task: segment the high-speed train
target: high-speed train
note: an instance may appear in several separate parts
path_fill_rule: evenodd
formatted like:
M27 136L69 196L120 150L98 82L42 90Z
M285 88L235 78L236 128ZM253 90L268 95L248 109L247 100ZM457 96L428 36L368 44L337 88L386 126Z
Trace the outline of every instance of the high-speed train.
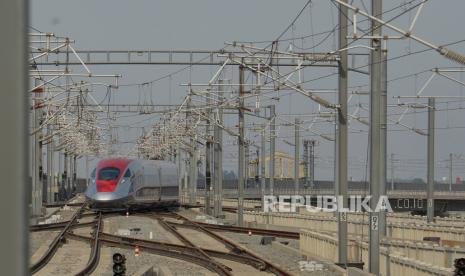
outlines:
M167 161L155 160L117 159L103 159L98 162L90 177L90 182L85 194L91 208L98 209L128 209L154 206L158 207L167 206L176 206L179 202L179 198L178 183L179 177L177 168L175 164Z

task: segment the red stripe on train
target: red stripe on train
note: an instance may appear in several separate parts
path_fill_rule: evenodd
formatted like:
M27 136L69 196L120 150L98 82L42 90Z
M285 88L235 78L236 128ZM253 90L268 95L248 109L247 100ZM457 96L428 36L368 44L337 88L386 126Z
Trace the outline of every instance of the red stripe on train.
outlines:
M97 192L114 192L116 188L118 183L125 171L131 160L125 159L109 159L105 160L101 160L98 164L96 171L96 184ZM111 179L102 179L99 177L109 177L109 175ZM115 169L120 170L117 174ZM113 175L110 173L114 173Z

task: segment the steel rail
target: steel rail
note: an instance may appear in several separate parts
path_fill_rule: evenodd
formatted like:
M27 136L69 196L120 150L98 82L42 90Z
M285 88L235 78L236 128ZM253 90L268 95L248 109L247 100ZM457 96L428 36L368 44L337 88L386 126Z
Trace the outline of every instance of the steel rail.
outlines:
M93 234L92 249L90 257L86 267L76 274L78 276L82 276L91 274L95 269L98 265L100 258L100 235L103 229L102 213L98 213L98 216Z
M232 269L216 261L198 246L196 245L188 239L178 231L172 226L165 222L162 217L157 215L152 214L148 216L155 219L156 219L161 226L167 231L174 235L175 236L182 242L186 245L196 249L196 251L206 258L207 259L219 266L224 268L224 271L226 275L232 275L230 271Z
M162 250L166 251L165 253L169 254L174 252L174 255L179 255L196 260L198 259L207 262L210 269L220 275L231 276L230 268L227 267L213 260L209 257L204 255L200 256L198 255L199 251L197 248L191 247L190 254L183 253L185 249L190 247L185 246L181 248L180 247L181 251L177 251L175 247L165 244L161 247L152 247L149 245L154 245L154 243L147 241L140 240L132 238L125 237L121 237L114 235L106 234L106 233L102 235L102 240L108 242L109 239L115 241L119 243L128 243L132 245L132 246L137 245L141 248L149 249ZM164 249L168 246L168 250Z
M43 224L33 225L29 226L29 231L32 232L42 231L49 230L60 229L66 226L70 221L69 220L65 221L56 223Z
M71 220L61 221L63 222L44 224L32 225L28 228L30 232L43 231L50 230L59 229L66 226L70 221ZM108 218L108 217L121 215L121 211L104 211L106 212L99 211L100 214L101 212L103 218ZM96 223L94 222L87 222L83 223L75 224L71 227L76 228L90 226ZM95 217L98 213L96 212L93 212L89 213L81 213L79 217L81 218L88 217Z
M28 228L30 232L44 231L51 230L60 229L66 226L70 221L71 220L67 220L62 222L54 223L42 224L32 225ZM108 218L108 217L121 215L121 211L107 211L103 212L99 212L102 213L102 218ZM96 223L93 221L89 222L87 222L83 223L73 224L72 228L77 228L91 226ZM81 213L79 217L81 218L88 217L93 217L98 213L94 212L90 212L92 213Z
M29 227L29 231L32 232L48 231L53 230L57 230L61 229L67 225L70 221L63 221L65 222L53 223L49 224L33 225ZM77 223L71 225L70 229L74 229L78 228L87 227L95 225L95 221L89 221L91 222Z
M81 203L77 203L61 202L55 202L57 203L46 204L45 207L49 208L53 208L67 206L79 206L83 204ZM73 197L72 199L74 199Z
M261 229L257 228L251 228L235 226L223 225L196 222L197 224L202 226L210 230L222 231L226 232L245 233L248 235L249 231L256 235L271 236L283 238L294 239L299 239L299 233L297 232L286 231L276 230ZM197 227L190 224L170 222L167 222L170 226L181 227L195 228Z
M121 246L133 248L136 244L143 248L147 248L167 250L175 251L190 255L199 257L196 248L188 246L168 243L131 238L102 233L100 240L103 243L107 243L113 246ZM216 258L225 259L249 265L258 269L259 270L265 270L266 264L260 260L247 256L241 255L209 249L200 248L208 254ZM92 238L72 233L68 233L69 238L76 239L81 241L92 242Z
M228 247L235 252L240 252L240 254L244 254L262 261L266 264L265 270L272 272L276 275L280 275L285 276L292 275L290 272L286 271L280 267L261 257L257 255L249 250L230 240L223 237L201 225L191 220L186 217L176 213L176 215L187 223L196 226L200 230L217 240L224 244Z
M139 239L119 236L105 233L101 233L99 240L103 244L125 248L134 248L135 244L140 248L149 252L159 255L171 257L194 263L220 275L232 275L231 273L225 274L224 268L211 261L211 260L199 255L196 248L180 245L158 242ZM68 237L71 238L83 241L92 241L92 238L72 233L67 233ZM215 252L219 256L222 252ZM229 258L234 258L234 256L230 256Z
M80 214L83 210L87 203L83 203L76 211L70 220L59 234L53 241L43 256L34 264L30 267L30 271L32 275L33 274L37 272L47 264L55 254L65 235L71 227L76 221Z

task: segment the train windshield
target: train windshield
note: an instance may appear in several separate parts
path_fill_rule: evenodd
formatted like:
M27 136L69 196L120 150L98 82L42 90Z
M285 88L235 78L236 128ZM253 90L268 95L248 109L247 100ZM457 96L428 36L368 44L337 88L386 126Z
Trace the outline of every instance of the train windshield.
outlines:
M117 179L120 173L120 170L117 168L112 167L108 167L100 170L98 174L98 179L101 180L113 180Z

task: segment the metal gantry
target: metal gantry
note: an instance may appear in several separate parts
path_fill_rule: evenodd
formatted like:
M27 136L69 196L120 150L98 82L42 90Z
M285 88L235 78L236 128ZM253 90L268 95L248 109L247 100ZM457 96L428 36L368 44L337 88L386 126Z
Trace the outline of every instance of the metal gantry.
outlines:
M258 148L256 174L260 166L260 193L264 209L264 195L274 194L276 145L279 140L280 121L284 121L278 105L279 96L284 90L304 97L315 104L319 110L311 114L294 114L294 191L297 195L301 189L300 172L300 145L306 131L329 142L335 142L335 195L343 198L343 207L348 207L348 140L351 120L369 126L370 148L370 180L371 207L374 211L379 198L386 194L387 126L391 123L428 137L428 222L433 221L434 207L434 98L429 99L428 133L402 122L404 115L415 105L398 103L397 107L408 106L397 120L387 117L387 47L387 39L410 38L437 51L450 60L464 64L465 60L462 56L445 48L436 46L412 34L419 10L407 32L382 19L382 0L372 0L371 15L343 0L335 0L339 5L338 49L324 53L310 53L279 49L276 41L267 47L259 47L251 43L226 43L223 49L213 51L203 50L76 50L73 40L47 33L31 34L30 80L34 83L30 92L33 97L31 105L33 123L30 133L33 138L33 189L32 211L35 216L40 216L42 200L42 145L47 145L47 202L54 202L53 153L59 151L58 182L61 187L61 200L67 199L76 187L76 162L80 156L125 156L155 159L168 159L176 155L183 178L179 184L181 195L192 205L197 203L199 171L200 162L205 164L205 213L222 218L223 164L224 147L223 136L236 142L234 166L238 173L238 225L244 225L244 191L248 175L248 145ZM120 85L119 74L93 74L89 65L187 65L191 71L194 66L214 66L218 68L210 79L202 84L191 81L180 85L188 91L180 104L165 106L147 102L132 105L108 103L104 108L94 96L95 87L105 88L108 93L124 87L138 86L145 89L155 81ZM117 127L112 116L119 112L137 112L141 115L157 114L157 118L152 120L128 152L115 148L118 143ZM348 57L353 49L368 49L370 53L370 91L348 91L349 72L367 73L348 66ZM379 275L380 238L386 233L385 214L381 211L369 214L369 271ZM301 79L303 68L310 67L338 67L338 90L314 90ZM349 263L347 249L347 212L338 212L338 263L346 267ZM314 187L315 169L314 140L304 139L305 186ZM370 34L357 35L357 19L360 15L371 20ZM457 83L463 83L449 75L450 71L436 69L417 95L417 99L436 75L441 76ZM314 129L316 122L336 123L334 137ZM239 75L229 81L224 80L226 67L239 68ZM369 95L369 104L350 104L353 95ZM260 146L255 145L252 126L259 120ZM238 125L231 125L223 116L238 115ZM401 33L400 37L383 35L382 28ZM269 176L266 176L266 155L267 141L269 141ZM352 11L353 35L349 35L349 10ZM369 39L370 46L352 44L363 39ZM337 93L337 102L333 102L325 95ZM308 127L304 118L308 115L314 116ZM211 190L213 194L213 209L211 209ZM363 113L369 113L369 120L363 117ZM265 189L269 177L269 189ZM102 78L106 83L96 81Z

